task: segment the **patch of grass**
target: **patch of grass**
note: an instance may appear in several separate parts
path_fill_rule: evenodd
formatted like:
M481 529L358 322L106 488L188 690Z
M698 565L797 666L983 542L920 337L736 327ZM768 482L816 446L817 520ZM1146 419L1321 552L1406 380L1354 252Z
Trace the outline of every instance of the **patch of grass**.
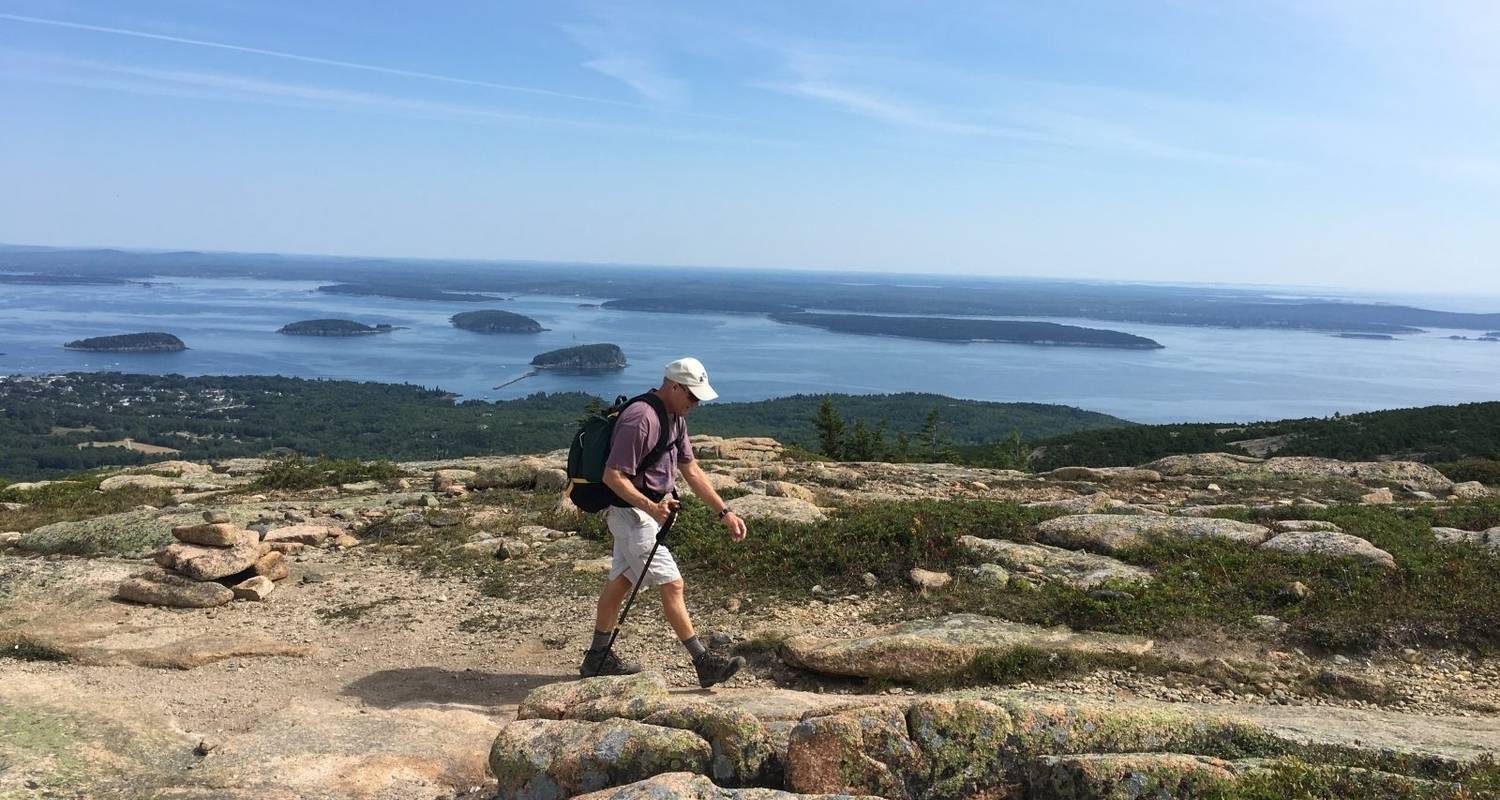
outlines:
M0 659L7 659L36 662L61 662L69 660L67 654L47 646L26 639L12 643L7 647L0 647Z
M1239 782L1207 788L1202 795L1203 800L1322 800L1327 797L1345 800L1474 800L1494 796L1493 791L1500 782L1500 773L1488 759L1465 769L1459 781L1434 781L1410 778L1403 775L1358 768L1311 763L1293 757L1268 761L1262 768L1249 772Z
M740 594L788 592L800 598L816 583L834 592L864 590L859 577L868 570L886 584L901 584L912 567L945 570L960 559L956 546L957 537L967 533L1017 539L1048 513L1008 503L972 500L950 501L880 502L837 511L829 521L809 525L770 520L753 521L746 541L733 543L705 505L693 498L687 498L668 544L697 591Z
M1184 636L1227 627L1250 629L1252 616L1271 613L1291 624L1291 634L1310 646L1341 651L1365 651L1381 645L1465 646L1488 652L1500 649L1500 556L1479 547L1438 544L1428 529L1440 518L1452 523L1459 516L1471 529L1500 518L1500 502L1442 511L1405 512L1385 507L1343 506L1322 510L1288 509L1285 514L1326 519L1392 554L1398 566L1393 572L1355 560L1281 553L1223 541L1154 541L1119 554L1122 560L1151 569L1158 578L1152 583L1105 586L1120 593L1095 593L1051 583L1036 589L996 588L960 577L949 588L926 599L909 598L901 613L913 617L952 612L977 612L1028 623L1160 637ZM979 500L880 502L838 511L829 521L811 525L769 521L752 522L746 542L732 543L702 504L688 499L669 544L698 595L782 594L804 600L814 583L835 592L865 591L858 577L869 570L887 587L903 587L911 567L949 571L971 560L955 546L963 534L1028 542L1035 523L1055 513L1005 503ZM1285 601L1282 589L1298 580L1312 589L1309 597L1297 604Z
M1477 481L1488 485L1500 485L1500 460L1489 458L1471 458L1450 462L1439 463L1431 465L1455 482Z
M98 486L104 476L96 474L83 474L68 478L69 483L60 483L25 492L0 492L0 500L26 504L17 511L0 511L0 530L14 530L25 531L57 522L77 521L131 510L142 505L165 506L173 496L169 489L126 488L107 492L98 491Z
M1423 644L1472 647L1489 652L1500 646L1500 559L1476 547L1455 547L1434 542L1425 519L1406 519L1388 509L1350 508L1325 513L1347 531L1362 536L1394 555L1399 569L1389 571L1353 560L1277 553L1222 541L1155 542L1121 553L1122 560L1152 569L1158 577L1153 583L1110 586L1124 594L1099 594L1050 583L1037 590L1008 589L1000 591L962 581L932 601L942 611L973 611L1041 625L1065 624L1074 628L1167 637L1187 635L1213 628L1247 626L1254 615L1272 614L1290 623L1292 635L1313 646L1332 650L1365 651L1381 645ZM1311 595L1299 603L1288 603L1281 590L1296 580L1310 587Z
M384 460L365 462L354 459L332 459L322 456L311 462L299 455L293 453L271 464L250 486L255 490L292 490L307 489L373 480L382 481L394 480L406 476L405 472L391 462Z

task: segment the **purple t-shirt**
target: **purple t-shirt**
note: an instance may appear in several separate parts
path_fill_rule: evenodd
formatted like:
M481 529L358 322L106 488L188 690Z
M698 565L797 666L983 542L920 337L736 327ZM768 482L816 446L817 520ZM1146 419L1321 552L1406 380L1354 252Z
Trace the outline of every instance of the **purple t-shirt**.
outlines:
M662 493L669 492L674 485L677 465L691 463L694 459L684 417L667 415L674 443L654 464L639 475L635 474L638 465L659 441L660 421L656 412L647 402L632 403L616 420L606 465L633 477L631 483L639 489Z

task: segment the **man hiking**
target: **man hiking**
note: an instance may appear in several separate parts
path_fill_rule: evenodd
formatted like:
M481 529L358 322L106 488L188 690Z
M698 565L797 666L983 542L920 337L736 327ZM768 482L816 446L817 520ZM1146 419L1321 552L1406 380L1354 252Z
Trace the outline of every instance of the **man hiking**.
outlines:
M672 495L678 469L692 492L707 504L735 542L745 539L747 526L719 496L694 458L684 417L701 402L715 399L719 395L710 385L705 367L696 358L683 358L666 365L661 387L651 390L666 411L667 428L664 432L658 412L647 402L630 403L616 419L602 481L619 498L607 509L605 519L613 539L613 558L609 579L599 598L593 640L578 670L581 677L637 673L641 668L616 656L609 645L621 606L637 581L644 587L659 586L664 615L692 659L701 686L705 688L729 680L744 664L744 659L711 653L697 637L684 601L684 582L669 548L662 544L646 565L659 530L679 503ZM660 458L643 470L637 467L663 437L671 437L672 444Z

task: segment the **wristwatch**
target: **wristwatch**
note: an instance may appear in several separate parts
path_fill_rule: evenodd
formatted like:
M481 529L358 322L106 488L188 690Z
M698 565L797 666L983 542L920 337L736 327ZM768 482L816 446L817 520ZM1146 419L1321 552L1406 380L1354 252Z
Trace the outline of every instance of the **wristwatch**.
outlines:
M727 515L732 512L732 509L727 506L725 508L718 512L717 517L719 519L723 519Z

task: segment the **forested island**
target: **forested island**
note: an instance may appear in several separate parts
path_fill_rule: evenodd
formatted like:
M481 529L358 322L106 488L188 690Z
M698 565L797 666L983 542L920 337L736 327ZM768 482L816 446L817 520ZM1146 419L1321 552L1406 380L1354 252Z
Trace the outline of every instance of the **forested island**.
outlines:
M950 342L995 342L1058 346L1081 346L1132 349L1162 349L1163 345L1150 339L1112 330L1087 328L1044 322L1011 321L928 317L894 317L867 315L844 315L804 313L770 314L776 322L813 326L836 332L866 335L892 336Z
M337 319L315 319L295 322L286 325L279 329L278 333L286 335L341 337L388 333L394 330L393 326L386 324L371 326L351 320Z
M539 369L580 370L586 371L623 369L627 363L623 351L617 345L606 343L599 343L570 347L551 351L538 355L532 359L531 365Z
M324 293L361 296L375 296L405 299L465 302L493 302L495 297L483 294L453 292L405 283L340 283L317 287L317 291Z
M738 292L723 294L696 295L675 297L639 297L610 300L601 305L606 308L617 310L642 311L662 313L793 313L802 311L803 307L756 296L752 293Z
M480 333L537 333L545 330L537 321L529 317L508 311L488 309L458 313L449 318L453 327Z
M0 273L0 284L39 285L59 285L63 286L76 285L149 285L143 282L103 276L89 276L67 275Z
M173 352L187 350L185 344L175 335L162 332L144 332L130 334L94 337L72 341L65 344L64 349L93 352L115 352L138 353Z
M1386 334L1356 333L1344 332L1333 335L1337 338L1373 340L1395 340L1394 336Z

